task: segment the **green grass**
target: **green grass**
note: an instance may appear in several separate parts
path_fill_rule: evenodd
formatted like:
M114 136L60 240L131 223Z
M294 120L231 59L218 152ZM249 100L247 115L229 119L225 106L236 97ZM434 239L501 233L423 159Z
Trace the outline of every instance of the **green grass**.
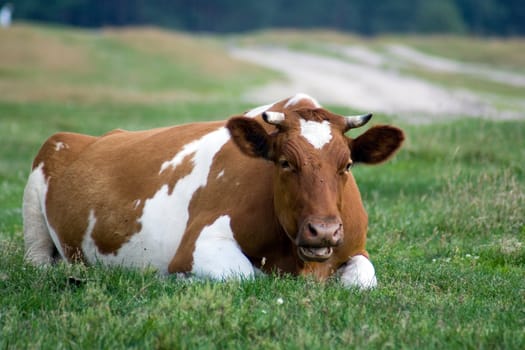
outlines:
M88 86L72 98L62 91L55 91L42 98L38 89L32 89L34 76L23 73L25 65L0 64L0 77L29 90L0 96L0 294L0 349L39 348L49 349L76 348L207 348L302 349L353 348L524 349L525 341L525 121L498 122L476 119L446 121L429 125L410 125L391 116L376 116L376 122L394 122L407 132L407 141L401 152L389 163L374 167L357 166L354 170L370 220L368 248L377 271L380 287L370 292L343 289L336 281L320 284L309 279L269 276L250 281L214 282L159 277L154 272L61 264L50 269L38 269L24 263L20 203L32 158L45 138L59 129L100 135L113 128L140 129L206 119L219 119L248 109L238 92L244 87L264 81L266 73L254 67L231 68L230 74L206 77L212 84L202 81L186 85L168 84L160 77L149 77L145 74L159 74L179 62L175 55L172 61L165 58L161 71L148 66L146 57L168 57L163 41L180 40L187 45L191 43L165 33L131 31L135 35L149 37L148 48L132 40L127 32L89 33L63 29L26 26L21 33L44 45L49 41L67 43L69 60L76 63L66 71L49 63L38 72L48 80L50 91L56 88L49 82L58 81L66 87ZM174 100L142 97L176 89L183 97ZM137 83L138 101L122 95L121 90L133 81ZM126 63L111 75L104 63L122 59ZM221 51L217 40L198 38L194 50L201 39L219 55ZM77 60L76 51L101 58L84 64ZM24 47L24 59L31 63L35 52ZM192 63L204 70L210 63L204 60ZM86 70L98 73L95 77L85 77ZM179 74L176 67L166 77ZM7 62L5 57L0 51L0 62ZM223 91L230 84L234 85L231 90ZM107 89L95 92L103 84Z

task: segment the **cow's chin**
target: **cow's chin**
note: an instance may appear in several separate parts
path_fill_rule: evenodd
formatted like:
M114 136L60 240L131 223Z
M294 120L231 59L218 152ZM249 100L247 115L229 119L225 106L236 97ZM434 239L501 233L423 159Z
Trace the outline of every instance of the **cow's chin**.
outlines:
M308 262L314 261L317 262L321 262L325 261L331 257L333 253L333 247L313 247L299 246L297 250L299 256L303 261Z

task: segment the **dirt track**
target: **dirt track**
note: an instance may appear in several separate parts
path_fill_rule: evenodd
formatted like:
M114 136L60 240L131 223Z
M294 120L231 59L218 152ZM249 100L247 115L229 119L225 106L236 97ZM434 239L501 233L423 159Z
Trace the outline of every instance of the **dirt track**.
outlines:
M401 74L396 70L386 68L383 64L388 58L362 47L337 47L338 52L350 58L348 60L279 48L256 47L254 48L236 48L231 52L234 57L264 66L285 74L287 81L273 83L246 93L247 100L259 103L267 103L298 92L305 92L315 97L324 104L332 104L346 106L361 111L381 112L398 115L413 122L427 122L439 119L464 116L478 116L497 119L515 119L524 117L525 104L519 104L519 111L515 106L506 110L497 109L485 96L480 96L464 89L447 89L417 78ZM470 68L451 60L440 60L430 56L421 54L409 48L400 46L390 46L391 54L410 63L430 70L442 69L455 70L459 73L472 74L480 73L475 67ZM487 79L497 79L504 78L506 74L489 72ZM525 84L525 77L516 77L510 83L514 85ZM436 67L437 62L442 64Z

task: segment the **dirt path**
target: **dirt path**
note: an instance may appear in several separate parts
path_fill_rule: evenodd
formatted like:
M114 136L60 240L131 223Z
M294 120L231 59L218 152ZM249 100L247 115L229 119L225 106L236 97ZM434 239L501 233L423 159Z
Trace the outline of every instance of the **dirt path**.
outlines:
M484 97L466 90L446 89L416 78L402 75L396 71L386 69L381 65L385 57L361 47L348 48L348 54L355 57L352 61L280 48L254 47L250 48L236 48L230 53L236 58L261 65L283 73L287 78L287 82L277 82L246 93L246 98L256 103L265 103L299 92L309 93L323 103L347 106L357 110L395 114L413 122L427 122L439 119L466 116L481 116L489 118L506 119L522 118L524 114L513 110L502 111L497 109Z
M404 45L396 44L388 45L388 51L392 54L406 61L417 65L423 68L439 72L456 73L475 76L488 80L518 87L525 87L525 76L521 74L495 69L490 69L486 67L474 64L468 64L449 59L420 52Z

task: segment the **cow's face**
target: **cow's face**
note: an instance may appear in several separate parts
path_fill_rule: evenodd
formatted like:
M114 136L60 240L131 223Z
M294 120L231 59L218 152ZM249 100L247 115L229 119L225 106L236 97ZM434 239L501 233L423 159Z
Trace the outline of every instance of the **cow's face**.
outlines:
M241 151L249 156L264 158L274 163L274 209L281 226L296 246L298 254L304 261L324 261L332 255L333 249L344 240L344 231L340 212L343 200L354 200L350 198L343 199L344 188L348 179L351 166L356 163L364 163L375 164L388 159L400 146L404 138L403 133L400 129L389 126L375 126L355 139L350 139L343 134L351 128L365 124L372 116L344 117L335 115L321 108L279 112L264 112L262 116L265 122L275 126L275 130L267 132L257 120L244 117L235 117L230 119L227 125L234 141Z

